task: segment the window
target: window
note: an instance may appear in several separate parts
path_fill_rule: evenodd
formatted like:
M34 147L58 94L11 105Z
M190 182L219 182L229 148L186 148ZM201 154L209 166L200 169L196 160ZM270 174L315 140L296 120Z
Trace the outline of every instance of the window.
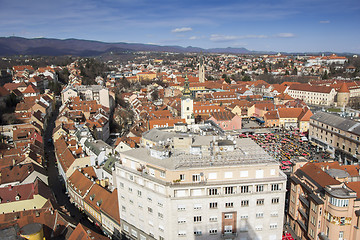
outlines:
M256 185L256 192L263 192L264 190L264 185Z
M217 234L217 229L210 229L209 232L210 235L214 235Z
M194 216L194 222L201 222L202 218L201 216Z
M257 199L256 204L259 205L263 205L264 203L264 199Z
M316 213L316 208L318 207L314 204L312 204L311 208L314 213Z
M178 236L186 236L186 231L179 231L178 234Z
M149 172L151 176L155 176L155 170L151 168L149 168Z
M279 202L279 198L272 198L272 201L271 199L272 204L278 204Z
M185 180L185 174L180 174L180 180L183 181Z
M225 225L224 227L224 231L225 235L227 233L232 233L232 230L233 226L231 225Z
M218 195L218 189L216 188L209 188L208 193L209 191L209 195Z
M142 193L139 189L137 192L139 197L141 197Z
M194 210L199 210L203 207L202 206L201 204L194 204Z
M233 219L233 214L231 213L226 213L225 215L224 213L224 218L227 219Z
M260 213L256 213L256 218L263 218L264 214L263 212L258 212Z
M341 217L340 220L340 225L345 225L345 217Z
M166 174L165 176L165 171L160 171L160 177L165 178Z
M148 206L148 211L149 213L153 213L153 209L149 207Z
M163 214L159 212L158 215L159 218L162 219L163 219Z
M339 234L339 240L343 240L344 236L344 232L342 231L340 231Z
M201 178L200 174L193 174L192 177L192 181L195 182L200 182Z
M276 229L277 227L277 223L272 223L274 224L270 224L270 229Z
M226 204L225 202L225 207L228 208L232 208L233 206L233 202L227 202Z
M349 199L339 199L332 197L330 197L330 204L331 204L338 207L347 207L349 202Z
M212 202L209 204L209 208L212 209L216 209L217 207L217 202Z
M217 217L215 216L213 216L209 218L209 221L212 222L217 222Z
M241 207L245 207L249 206L249 200L242 200L241 203Z
M183 218L179 218L178 221L179 225L180 224L186 223L186 219Z
M314 227L316 224L315 217L313 216L311 216L310 221Z
M226 187L224 188L225 192L223 193L228 194L234 194L234 187Z
M137 231L133 229L131 229L131 234L132 236L137 237Z
M243 193L248 193L249 191L249 186L240 186L240 192Z
M161 225L159 225L159 230L163 232L164 231L164 227Z
M278 184L271 184L271 191L276 191L281 190L280 187L280 185Z
M185 205L178 205L178 211L185 211L186 209Z
M129 187L128 190L131 194L132 191L132 188Z
M122 211L125 212L126 212L126 207L124 206L122 206Z

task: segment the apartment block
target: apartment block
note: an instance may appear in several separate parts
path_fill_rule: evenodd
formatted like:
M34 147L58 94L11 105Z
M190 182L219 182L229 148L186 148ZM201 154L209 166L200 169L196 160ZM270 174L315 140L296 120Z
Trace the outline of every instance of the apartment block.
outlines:
M340 165L338 162L326 163L308 163L296 171L290 178L290 196L287 217L287 222L299 239L311 240L316 239L327 240L331 239L348 240L360 239L360 234L359 229L360 225L359 221L360 211L359 199L360 193L360 183L359 166Z
M359 154L360 136L360 123L353 120L341 117L338 115L333 114L319 111L314 114L310 119L309 138L312 142L316 144L319 148L329 152L338 161L345 164L350 165L355 163L359 163L360 153Z
M173 132L171 138L164 138L156 144L150 144L144 147L120 153L120 161L115 164L114 179L118 192L119 208L123 234L132 239L253 239L272 240L281 239L283 227L286 184L286 176L279 169L279 164L251 139L240 139L223 136L201 135L187 133Z

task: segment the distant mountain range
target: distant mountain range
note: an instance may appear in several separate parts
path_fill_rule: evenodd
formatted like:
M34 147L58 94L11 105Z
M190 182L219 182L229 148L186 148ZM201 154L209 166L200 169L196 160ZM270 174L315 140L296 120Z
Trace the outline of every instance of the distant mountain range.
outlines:
M97 56L105 53L112 52L139 51L170 52L187 53L191 52L218 53L250 54L255 53L244 48L220 48L204 49L196 47L164 46L148 44L134 43L126 43L122 42L116 43L108 43L97 41L73 39L68 39L62 40L58 39L40 38L29 39L20 37L0 37L0 56L19 55L34 55L57 56L63 55L86 56Z
M274 54L277 52L255 51L250 51L245 48L215 48L205 49L196 47L166 46L136 43L126 43L122 42L116 43L109 43L89 40L71 39L59 40L61 39L38 38L30 39L19 37L0 37L0 56L23 55L59 56L63 55L84 56L97 56L111 52L124 52L128 51L132 52L141 51L168 52L188 53L190 52L201 53L199 52L208 53L249 54ZM305 53L288 53L294 55ZM343 53L340 55L350 55L350 53ZM312 54L321 54L319 53L309 53ZM327 52L323 54L331 54Z

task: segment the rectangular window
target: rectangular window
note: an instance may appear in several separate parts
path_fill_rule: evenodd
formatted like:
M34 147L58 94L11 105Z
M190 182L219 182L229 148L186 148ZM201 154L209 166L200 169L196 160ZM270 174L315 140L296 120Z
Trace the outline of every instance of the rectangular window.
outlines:
M143 196L142 195L142 193L139 189L137 192L139 197Z
M225 187L224 189L224 193L227 194L234 194L234 187Z
M263 218L264 214L263 212L258 212L260 213L256 213L256 218Z
M210 229L209 232L210 235L214 235L217 234L217 229Z
M200 174L193 174L192 177L192 181L195 182L200 182L201 178Z
M241 203L241 207L245 207L249 206L249 200L242 200Z
M213 216L209 218L209 221L212 222L217 222L217 217L215 216Z
M209 208L212 209L216 209L217 207L217 202L212 202L209 204Z
M194 216L194 222L201 222L202 218L201 216Z
M149 213L153 213L153 209L149 207L148 206L148 211Z
M159 212L158 215L159 218L162 219L163 219L163 214Z
M180 180L183 181L185 180L185 174L180 174Z
M178 211L185 211L186 209L185 205L178 205Z
M279 202L279 198L272 198L272 202L271 200L272 204L278 204Z
M165 178L166 174L165 175L165 171L160 171L160 177Z
M264 203L264 199L257 199L256 204L259 205L263 205Z
M240 192L243 193L248 193L249 191L249 186L240 186Z
M270 229L276 229L277 227L277 223L272 223L274 224L270 224Z
M233 219L233 214L231 213L228 213L224 214L224 219Z
M256 185L256 192L263 192L264 190L264 185Z
M186 231L179 231L178 234L178 236L186 236Z
M271 184L271 191L276 191L281 190L280 187L280 185L278 184Z
M202 231L200 230L195 230L194 233L194 235L202 235Z
M224 231L225 235L227 233L232 233L232 230L233 226L231 225L225 225L224 227Z
M203 207L202 206L201 204L194 204L194 210L199 210Z
M180 224L186 223L186 219L183 218L179 218L178 221L179 225Z
M209 195L218 195L218 189L216 188L209 188L208 191Z
M228 208L232 208L233 206L233 202L227 202L226 204L225 202L225 207Z

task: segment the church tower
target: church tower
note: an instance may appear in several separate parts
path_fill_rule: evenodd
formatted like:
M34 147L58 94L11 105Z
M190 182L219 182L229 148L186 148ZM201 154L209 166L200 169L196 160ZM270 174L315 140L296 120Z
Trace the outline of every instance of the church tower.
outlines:
M205 81L205 69L203 60L203 56L200 57L199 72L199 82L204 83Z
M193 113L193 100L192 93L189 87L189 82L187 76L185 78L185 82L183 91L183 95L181 98L181 118L186 120L187 125L188 124L191 124L195 122L195 121Z
M350 92L348 88L346 83L344 82L341 86L337 94L337 103L339 107L345 107L349 102L350 96Z

